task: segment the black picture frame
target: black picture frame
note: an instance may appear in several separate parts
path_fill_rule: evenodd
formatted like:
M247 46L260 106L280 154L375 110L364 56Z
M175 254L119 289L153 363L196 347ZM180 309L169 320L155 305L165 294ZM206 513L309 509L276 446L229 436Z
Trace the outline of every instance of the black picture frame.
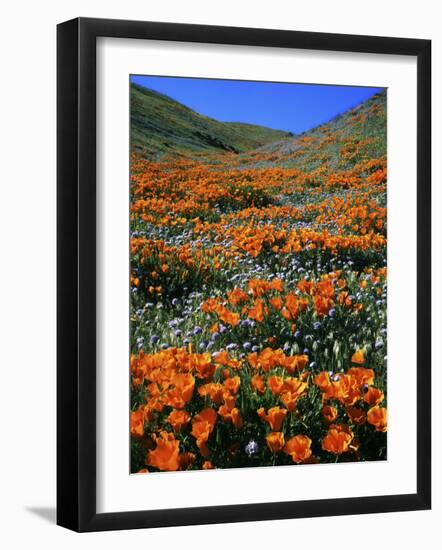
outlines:
M58 182L57 341L57 524L79 532L186 525L419 510L429 509L431 505L431 340L431 255L431 41L417 39L363 36L166 23L80 18L58 24L57 133ZM96 37L107 37L237 45L415 56L417 61L417 271L417 492L413 494L235 505L111 513L96 513L96 321L96 60Z

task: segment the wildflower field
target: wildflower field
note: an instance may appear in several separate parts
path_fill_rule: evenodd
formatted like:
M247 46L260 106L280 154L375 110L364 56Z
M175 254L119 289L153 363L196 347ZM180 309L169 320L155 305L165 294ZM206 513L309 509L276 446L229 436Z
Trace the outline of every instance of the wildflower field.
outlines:
M163 137L155 143L146 129L146 142L142 141L141 111L157 100L133 88L130 235L131 270L130 275L131 321L130 391L131 473L361 461L387 459L387 338L386 92L381 92L355 108L301 135L258 134L254 129L231 125L221 139L218 133L202 144L177 138L170 146Z

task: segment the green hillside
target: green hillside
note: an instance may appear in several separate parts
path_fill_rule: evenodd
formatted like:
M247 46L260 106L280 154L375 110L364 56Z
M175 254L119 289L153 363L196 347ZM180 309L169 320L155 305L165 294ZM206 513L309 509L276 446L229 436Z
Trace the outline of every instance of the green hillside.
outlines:
M292 137L290 133L245 123L224 123L202 115L164 95L132 83L131 88L131 141L132 150L148 158L160 158L166 154L231 151L237 153L249 151L264 145Z
M369 158L375 158L385 155L387 135L387 108L386 91L382 91L353 108L339 114L329 121L312 129L297 135L291 139L264 145L256 150L244 153L238 156L237 163L243 167L258 168L279 166L286 168L298 168L307 172L326 166L330 170L346 168L350 168L357 162Z

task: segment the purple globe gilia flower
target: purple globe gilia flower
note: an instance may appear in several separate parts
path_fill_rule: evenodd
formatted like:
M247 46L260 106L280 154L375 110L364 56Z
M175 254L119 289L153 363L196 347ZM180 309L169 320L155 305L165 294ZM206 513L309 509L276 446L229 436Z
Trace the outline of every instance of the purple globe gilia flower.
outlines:
M202 333L202 328L198 326L196 326L193 331L194 336L195 335L198 335Z
M251 351L253 352L257 352L259 351L259 347L255 345L256 346L253 346Z
M314 329L317 330L321 327L321 323L319 322L315 322L313 326Z
M156 335L152 335L150 339L150 340L152 344L156 344L159 340L159 337Z
M176 298L173 298L172 300L172 304L173 306L177 306L179 302L180 301Z
M257 454L259 450L259 446L257 442L254 440L250 440L246 446L245 447L245 451L249 458Z
M330 318L331 317L334 317L336 314L336 310L337 309L333 308L331 309L330 309L328 314Z
M247 350L251 349L252 346L250 342L244 342L243 347L243 349Z

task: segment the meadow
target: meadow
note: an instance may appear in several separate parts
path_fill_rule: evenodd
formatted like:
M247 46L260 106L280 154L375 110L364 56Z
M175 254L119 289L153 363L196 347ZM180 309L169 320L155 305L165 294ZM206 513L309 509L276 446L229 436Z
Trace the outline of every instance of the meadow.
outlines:
M130 409L131 473L382 460L387 456L387 222L386 95L383 91L355 108L310 131L295 136L238 125L221 128L170 105L135 87L132 127L130 233L131 263L130 284L131 306ZM198 132L179 135L170 142L147 131L143 142L143 121L151 107L160 118L160 106L186 118L185 132L198 125Z

